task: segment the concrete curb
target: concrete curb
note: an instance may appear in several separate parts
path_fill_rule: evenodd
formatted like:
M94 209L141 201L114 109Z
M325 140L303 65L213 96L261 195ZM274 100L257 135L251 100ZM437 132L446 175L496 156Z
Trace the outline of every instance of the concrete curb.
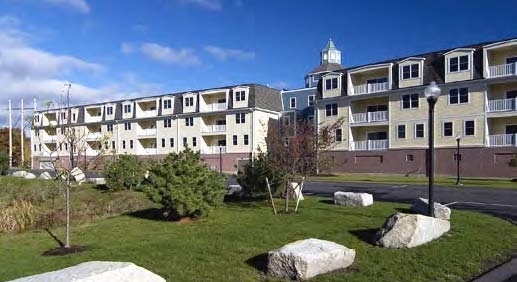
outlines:
M512 259L488 271L474 279L470 282L506 282L517 281L517 258L515 255Z

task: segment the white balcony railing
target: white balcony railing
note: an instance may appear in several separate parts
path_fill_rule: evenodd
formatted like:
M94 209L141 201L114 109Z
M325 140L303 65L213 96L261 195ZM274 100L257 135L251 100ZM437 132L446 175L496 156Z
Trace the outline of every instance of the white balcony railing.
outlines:
M145 129L138 129L137 131L137 135L140 136L155 136L157 133L157 129L155 128L147 128Z
M145 118L150 117L156 117L157 115L157 110L142 110L137 112L137 117Z
M499 77L517 75L517 63L513 63L509 64L499 65L493 66L489 66L489 77Z
M365 141L352 141L350 145L351 145L350 150L353 151L372 151L387 150L389 145L389 144L388 140L367 140Z
M489 135L489 147L493 147L512 146L517 146L517 134L499 134L497 135Z
M205 133L223 132L227 131L226 130L226 125L207 125L202 128L202 132Z
M86 149L86 156L98 156L100 154L100 150L90 149Z
M47 136L42 136L41 138L43 143L55 143L57 140L57 136L55 135L45 135Z
M512 111L517 110L517 98L512 98L514 99L507 99L489 100L488 103L488 112L489 112Z
M138 151L137 155L156 155L157 153L157 149L155 148L144 148L139 150Z
M362 94L371 93L389 90L389 86L388 82L384 82L380 83L374 83L364 84L353 86L353 94Z
M90 116L92 115L86 115L85 120L85 122L98 122L102 121L102 116L100 115Z
M226 110L227 108L227 104L225 103L211 103L206 105L209 111L215 111Z
M388 111L376 111L378 112L374 112L360 113L352 114L351 123L362 123L377 122L388 121Z
M226 153L226 146L207 146L201 151L205 154L213 154Z
M102 137L102 133L100 132L91 132L87 134L86 139L88 141L100 141L100 140Z

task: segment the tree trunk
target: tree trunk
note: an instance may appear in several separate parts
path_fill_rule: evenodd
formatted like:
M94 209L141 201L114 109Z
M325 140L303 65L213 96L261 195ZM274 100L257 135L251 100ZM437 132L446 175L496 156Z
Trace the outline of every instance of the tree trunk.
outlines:
M71 174L69 171L67 178L67 182L65 195L66 207L66 221L65 240L65 248L70 248L70 191L71 181L70 176L71 178Z
M288 180L285 184L285 212L288 213L289 211L289 194L290 190L289 187L289 183Z

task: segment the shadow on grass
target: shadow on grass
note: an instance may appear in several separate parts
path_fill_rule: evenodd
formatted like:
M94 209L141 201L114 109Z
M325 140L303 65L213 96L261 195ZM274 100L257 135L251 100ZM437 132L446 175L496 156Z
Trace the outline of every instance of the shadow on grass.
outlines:
M60 247L64 247L64 243L51 232L50 229L46 228L45 227L45 231L49 234L49 236L57 242Z
M379 229L359 229L357 230L350 230L349 232L357 238L367 243L375 246L377 244L375 244L377 237L377 233Z
M409 208L394 208L399 212L409 214L414 214L414 212Z
M321 203L326 204L335 205L334 201L332 200L327 199L323 199L318 201Z
M266 253L262 253L247 260L246 263L251 266L260 271L261 272L266 273L267 271L268 258L268 254Z
M171 219L164 216L163 210L156 208L148 208L150 209L146 209L128 213L126 215L137 218L150 220L159 221L171 221Z

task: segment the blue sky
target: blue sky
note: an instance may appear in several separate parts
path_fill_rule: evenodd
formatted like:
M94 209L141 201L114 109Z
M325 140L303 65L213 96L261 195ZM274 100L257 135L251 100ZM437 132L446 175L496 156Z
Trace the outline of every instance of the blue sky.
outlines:
M342 64L347 67L469 44L512 37L517 37L516 1L466 1L436 0L432 1L250 0L0 0L0 106L0 123L5 124L7 98L13 99L13 106L18 106L21 97L29 101L37 96L39 104L51 100L58 103L62 96L65 82L71 82L72 104L78 104L254 82L289 89L302 87L304 75L319 64L319 52L331 37L342 52Z

